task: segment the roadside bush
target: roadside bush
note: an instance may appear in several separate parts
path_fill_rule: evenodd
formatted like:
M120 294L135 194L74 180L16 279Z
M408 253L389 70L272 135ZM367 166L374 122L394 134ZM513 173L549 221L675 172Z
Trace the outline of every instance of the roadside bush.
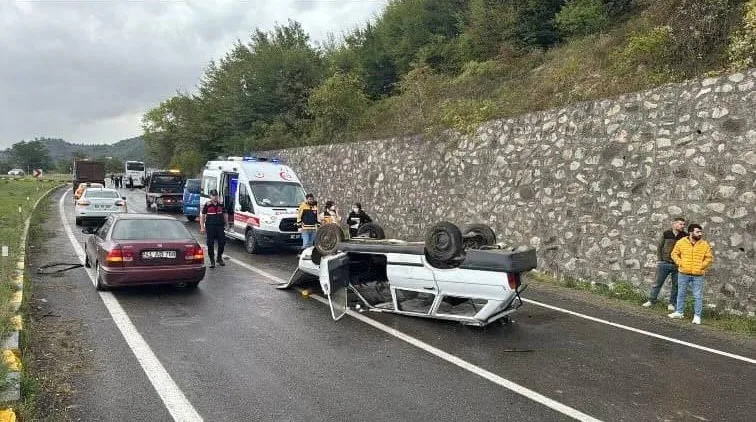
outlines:
M555 21L557 28L562 35L567 36L581 36L591 34L599 31L605 27L608 22L608 15L602 0L571 0L556 14Z
M744 70L748 68L753 67L756 62L756 0L750 0L746 5L746 10L743 22L743 27L732 36L728 48L728 57L729 67L734 70Z
M352 73L344 73L338 72L326 80L312 92L308 100L308 110L314 118L315 136L324 140L341 137L358 129L362 126L362 119L370 103L364 91L364 85L358 76Z
M616 75L623 76L641 73L646 75L649 83L663 84L675 79L675 73L669 64L673 48L672 29L668 26L658 26L647 32L640 33L630 36L626 45L620 48L610 55L610 60L613 64L613 71Z
M491 100L468 99L446 100L439 106L438 115L438 122L445 127L450 127L458 130L464 133L470 133L474 131L479 124L492 119L498 115L499 111L495 102Z

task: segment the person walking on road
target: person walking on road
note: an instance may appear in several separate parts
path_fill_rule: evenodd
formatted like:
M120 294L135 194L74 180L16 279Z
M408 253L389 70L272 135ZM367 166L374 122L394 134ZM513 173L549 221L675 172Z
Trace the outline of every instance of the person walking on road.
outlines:
M313 194L310 193L306 195L306 200L299 207L297 215L297 225L302 236L303 245L303 249L313 246L318 223L318 210L317 203Z
M362 208L361 204L358 202L353 204L353 207L347 218L347 222L349 226L350 234L351 237L355 237L360 226L372 222L372 219L368 215Z
M673 219L671 229L663 232L662 237L657 247L657 255L658 259L656 271L656 280L650 291L648 301L641 306L648 307L653 306L656 302L661 289L668 276L671 280L670 289L670 294L668 308L669 311L674 311L676 307L678 284L678 270L676 265L671 256L672 251L677 241L689 235L684 231L685 219L681 217Z
M215 268L216 260L214 244L218 243L217 263L221 266L225 265L222 257L223 255L225 243L225 228L228 224L228 216L223 205L219 202L217 189L210 190L210 201L205 204L201 211L200 218L200 233L206 233L206 238L208 253L210 260L210 268Z
M704 229L698 224L691 224L688 228L689 236L678 240L672 251L671 256L677 266L679 271L676 310L667 316L674 319L680 319L684 317L684 311L688 284L692 286L694 301L694 313L693 324L700 324L703 307L703 297L704 275L713 262L713 252L708 242L702 239Z

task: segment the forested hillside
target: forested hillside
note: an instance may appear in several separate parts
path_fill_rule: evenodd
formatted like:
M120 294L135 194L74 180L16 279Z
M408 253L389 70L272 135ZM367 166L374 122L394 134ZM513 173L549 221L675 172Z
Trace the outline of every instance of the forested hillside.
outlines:
M170 97L144 115L144 135L147 149L161 165L175 164L189 171L199 169L206 159L221 154L234 154L292 146L352 141L448 128L466 131L486 120L644 89L709 73L720 73L751 67L756 56L756 0L392 0L377 19L328 42L314 44L299 23L291 21L268 32L254 30L248 41L231 46L225 56L207 66L195 92Z
M41 168L46 172L52 172L67 173L72 163L73 158L84 158L97 159L106 162L109 172L119 172L123 170L124 162L128 160L145 161L145 145L141 136L122 140L112 144L74 144L58 138L38 138L34 140L18 142L6 150L0 152L0 174L4 174L12 168L18 167L27 170L33 168ZM147 160L149 166L151 161Z

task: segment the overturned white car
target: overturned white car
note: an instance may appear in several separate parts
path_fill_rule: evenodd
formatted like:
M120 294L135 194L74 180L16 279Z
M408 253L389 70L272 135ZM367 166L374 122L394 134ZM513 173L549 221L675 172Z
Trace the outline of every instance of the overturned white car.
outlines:
M315 246L302 251L297 269L286 283L281 284L277 288L284 289L317 281L330 302L333 319L338 320L347 312L350 291L356 304L373 311L458 321L466 325L484 326L498 320L504 321L523 304L519 296L526 286L521 284L521 273L537 268L536 249L529 247L512 248L496 243L495 233L487 226L479 224L466 226L461 230L452 223L442 222L433 226L426 234L425 242L408 242L399 240L383 239L383 230L373 222L361 227L357 237L348 238L348 231L337 224L324 225L317 232Z

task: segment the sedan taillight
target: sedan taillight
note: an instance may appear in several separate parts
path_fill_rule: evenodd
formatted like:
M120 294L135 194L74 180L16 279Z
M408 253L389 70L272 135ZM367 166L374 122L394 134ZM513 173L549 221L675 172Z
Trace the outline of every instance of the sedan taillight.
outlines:
M126 201L122 200L119 200L115 202L115 205L121 207L126 205Z
M106 257L106 261L110 264L116 264L126 262L133 262L133 252L130 250L123 250L121 246L116 246L108 252Z
M200 262L204 262L204 251L200 245L197 244L192 246L185 249L185 260L188 261Z
M89 201L83 200L79 200L78 202L77 200L77 205L83 206L87 206L91 204Z
M520 274L518 273L507 273L508 283L511 289L513 290L517 290L521 283Z

